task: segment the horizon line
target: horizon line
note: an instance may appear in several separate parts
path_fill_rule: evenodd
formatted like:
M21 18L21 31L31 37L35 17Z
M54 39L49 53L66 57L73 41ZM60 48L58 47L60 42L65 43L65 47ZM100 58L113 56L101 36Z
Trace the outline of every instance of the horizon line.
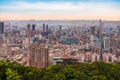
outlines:
M41 19L37 20L33 19L28 19L24 20L0 20L1 21L99 21L100 19ZM101 19L103 21L120 21L120 20L107 20Z

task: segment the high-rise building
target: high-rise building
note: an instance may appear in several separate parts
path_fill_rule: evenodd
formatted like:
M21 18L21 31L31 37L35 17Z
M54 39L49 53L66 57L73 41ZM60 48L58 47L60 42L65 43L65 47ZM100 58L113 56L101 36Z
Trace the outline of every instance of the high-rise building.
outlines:
M95 26L91 26L91 35L95 35Z
M43 32L45 32L45 24L43 24Z
M103 25L101 20L100 18L99 23L97 30L97 35L98 39L100 39L101 41L102 33L102 27Z
M117 26L118 32L118 36L120 36L120 26Z
M30 29L31 25L29 24L27 24L27 31L26 29L27 33L27 41L26 41L28 45L28 49L29 61L31 59L30 54L30 47L29 49L30 45L30 41L31 35L30 37L31 34Z
M4 22L0 22L0 34L3 34L4 32Z
M32 24L32 30L35 30L35 24Z
M48 28L49 28L47 23L46 28L46 32L48 32Z
M60 25L59 28L59 30L62 30L62 25Z
M27 33L28 35L26 36L30 37L34 37L36 33L36 29L35 31L36 25L34 24L30 25L32 24L27 24Z
M101 20L100 18L99 23L100 35L102 34L102 30L103 24Z
M30 43L31 32L30 31L31 25L29 24L27 24L27 36L29 41L28 42Z
M30 24L27 24L27 29L30 30L31 26Z
M103 29L102 31L103 24L101 20L100 18L99 23L97 34L99 40L101 45L101 49L103 49Z
M110 39L108 37L104 37L103 42L104 50L105 50L109 51L110 49Z
M30 45L30 56L31 58L29 63L31 64L29 65L35 67L40 68L46 68L48 65L48 58L49 56L48 47L43 44L34 44L36 43Z

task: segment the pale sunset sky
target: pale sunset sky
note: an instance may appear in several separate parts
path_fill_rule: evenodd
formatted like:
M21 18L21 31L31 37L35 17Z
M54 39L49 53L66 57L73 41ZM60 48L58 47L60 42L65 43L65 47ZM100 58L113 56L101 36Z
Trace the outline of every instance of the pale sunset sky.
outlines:
M116 20L120 21L120 0L0 0L0 20L96 20L101 19L103 20L118 21Z

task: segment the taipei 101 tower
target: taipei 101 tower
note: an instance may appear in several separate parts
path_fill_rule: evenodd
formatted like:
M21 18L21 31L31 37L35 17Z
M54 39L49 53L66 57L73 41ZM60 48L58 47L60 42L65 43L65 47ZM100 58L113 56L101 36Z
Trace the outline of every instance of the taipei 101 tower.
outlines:
M104 48L103 43L104 45L103 40L103 24L100 18L99 23L98 30L99 28L98 32L99 34L98 35L99 37L98 38L100 42L100 48L103 49ZM103 59L103 56L101 52L101 50L99 54L100 56L100 61L104 60Z
M103 49L103 24L100 18L99 22L98 31L98 38L100 41L101 45L101 49Z

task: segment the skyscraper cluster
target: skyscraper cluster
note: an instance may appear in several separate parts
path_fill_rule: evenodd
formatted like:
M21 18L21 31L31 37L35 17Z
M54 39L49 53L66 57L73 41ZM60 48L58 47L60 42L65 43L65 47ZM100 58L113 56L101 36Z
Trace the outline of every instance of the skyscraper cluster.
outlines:
M63 25L62 22L60 24L55 22L51 24L50 23L52 22L46 22L45 24L45 20L43 23L38 22L29 22L19 23L18 21L17 25L13 22L10 23L0 22L0 46L1 44L0 51L0 59L5 60L10 59L8 60L20 62L20 64L27 65L40 68L45 68L49 65L53 64L57 64L57 62L61 61L61 62L68 59L73 59L78 62L81 63L88 62L90 63L96 61L104 61L110 63L119 62L120 60L120 34L119 36L120 31L119 24L112 22L107 22L100 20L92 24L92 20L90 25L89 23L84 21L84 25L80 25L80 21L79 21L74 24L71 22L72 24L66 22L65 21ZM111 23L115 25L113 25L109 24ZM7 25L10 24L12 25ZM17 28L14 27L16 26Z

